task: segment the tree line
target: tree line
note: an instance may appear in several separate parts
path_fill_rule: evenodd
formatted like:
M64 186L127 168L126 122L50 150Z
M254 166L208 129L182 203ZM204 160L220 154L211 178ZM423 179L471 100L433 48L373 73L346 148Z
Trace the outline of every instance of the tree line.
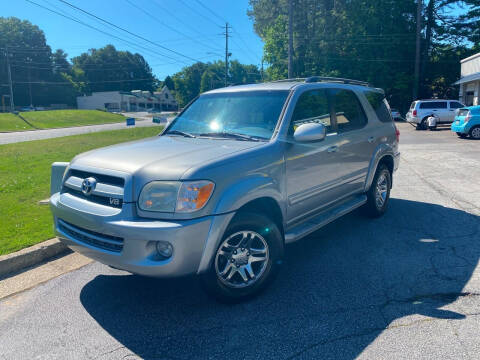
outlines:
M375 86L384 88L392 105L405 110L412 100L415 61L417 0L291 0L293 4L292 20L293 36L293 72L295 77L315 75L347 77L367 81ZM421 69L419 98L444 97L457 97L459 90L451 85L460 77L460 60L480 50L480 0L425 0L422 11L421 30ZM287 77L288 61L288 14L289 0L250 0L249 15L254 22L254 29L264 42L264 58L268 65L266 72L269 79L279 79Z

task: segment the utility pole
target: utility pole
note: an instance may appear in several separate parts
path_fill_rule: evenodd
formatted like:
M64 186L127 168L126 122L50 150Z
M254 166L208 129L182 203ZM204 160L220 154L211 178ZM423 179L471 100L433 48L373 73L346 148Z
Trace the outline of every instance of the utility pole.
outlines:
M29 62L28 71L28 75L29 91L30 103L30 107L33 108L32 94L31 73L31 67L30 67L32 59L29 57L28 57L25 59Z
M418 97L419 88L420 68L421 36L422 22L422 18L423 0L417 0L417 18L416 23L417 21L416 32L416 47L415 64L413 96L413 100L416 100Z
M5 53L7 68L9 81L10 99L10 104L11 110L13 113L14 109L14 106L13 89L11 73L11 69L10 65L9 58L8 48L5 48Z
M228 85L228 70L229 64L228 59L229 55L228 48L228 41L229 35L228 31L229 27L228 21L225 26L225 87L229 86Z
M292 65L293 59L293 29L292 25L293 17L293 0L287 0L289 1L288 6L288 79L293 78L293 63Z
M262 56L261 67L261 79L263 83L264 81L264 59Z

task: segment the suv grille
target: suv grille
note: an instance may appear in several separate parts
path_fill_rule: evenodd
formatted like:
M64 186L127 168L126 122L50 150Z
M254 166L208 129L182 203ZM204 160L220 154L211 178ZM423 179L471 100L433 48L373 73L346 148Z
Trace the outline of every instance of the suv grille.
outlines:
M60 219L58 219L58 230L62 232L66 235L79 242L82 242L89 245L106 250L114 252L121 252L123 248L123 238L103 234L92 231L78 227Z
M116 208L122 208L123 203L124 187L125 181L123 178L101 174L97 174L89 172L72 169L68 171L61 193L66 193L79 198L103 205ZM96 184L91 193L87 195L82 192L82 182L88 178L93 178L96 180Z

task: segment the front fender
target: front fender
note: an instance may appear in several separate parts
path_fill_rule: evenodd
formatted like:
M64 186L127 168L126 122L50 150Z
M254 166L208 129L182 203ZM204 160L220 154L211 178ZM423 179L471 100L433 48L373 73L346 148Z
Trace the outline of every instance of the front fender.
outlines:
M274 199L280 206L284 219L285 217L285 201L282 196L281 185L271 177L265 176L253 176L243 179L231 185L222 192L220 199L215 208L215 214L204 249L198 270L198 273L202 273L208 270L215 256L215 252L230 222L234 216L236 211L249 202L261 198L268 197Z
M366 192L368 191L373 181L374 176L379 163L382 158L386 156L391 156L393 161L395 159L395 155L392 149L388 144L382 143L376 148L374 152L371 160L369 164L368 173L366 179L364 190Z
M285 216L285 202L282 195L281 186L274 178L267 176L250 176L252 177L245 178L231 185L223 191L219 201L215 208L215 214L221 214L238 210L241 207L251 201L264 197L273 198L280 206L283 215Z

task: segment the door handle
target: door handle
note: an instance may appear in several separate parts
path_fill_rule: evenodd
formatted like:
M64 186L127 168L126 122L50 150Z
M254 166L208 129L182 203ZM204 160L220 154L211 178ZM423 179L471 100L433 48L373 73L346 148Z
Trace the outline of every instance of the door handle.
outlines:
M438 110L432 110L436 112Z
M338 146L332 146L328 148L327 151L329 153L333 153L338 151Z
M372 135L371 137L370 137L366 140L370 143L373 143L375 139Z

